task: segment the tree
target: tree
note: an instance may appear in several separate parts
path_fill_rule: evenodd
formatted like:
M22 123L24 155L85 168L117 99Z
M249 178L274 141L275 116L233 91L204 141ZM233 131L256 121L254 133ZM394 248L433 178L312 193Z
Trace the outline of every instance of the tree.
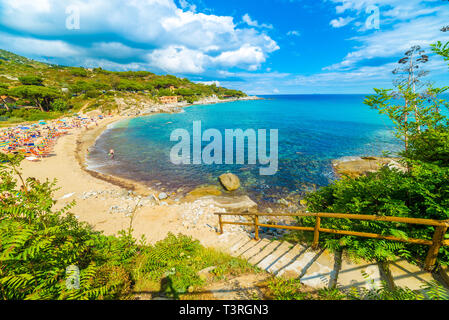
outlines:
M393 81L397 87L410 88L414 94L422 88L424 84L421 82L421 78L427 75L429 71L422 70L421 65L426 63L429 61L429 57L426 55L424 50L422 50L420 46L412 46L411 49L406 52L404 57L399 60L397 64L401 65L392 72L399 77ZM413 109L416 121L419 121L418 115L418 111L416 107ZM406 109L410 103L409 99L405 99L405 104L404 109ZM409 112L404 112L405 122L409 121L408 120ZM407 135L405 135L406 141L407 145ZM418 130L420 130L420 125L418 125Z
M68 109L68 105L66 101L60 98L56 99L51 103L51 109L55 111L65 111Z
M440 41L439 41L435 44L431 45L432 49L432 51L438 55L440 55L445 61L449 61L449 42L448 42L444 44ZM441 29L442 32L448 32L449 30L449 26L446 26Z
M43 86L43 79L38 76L28 75L30 76L27 76L19 77L19 81L24 85Z
M449 103L437 97L449 88L434 88L429 85L424 93L417 92L413 85L415 78L408 72L405 81L397 84L398 94L386 89L375 89L375 94L367 97L364 103L386 115L395 123L397 137L408 138L407 148L400 155L409 168L406 172L385 166L378 171L369 173L356 178L344 178L309 195L306 199L309 212L346 212L354 214L374 214L382 216L393 216L445 220L449 219L449 191L447 182L449 178L449 118L445 116L449 108ZM386 260L400 256L409 259L424 258L427 254L427 250L421 246L407 245L396 242L374 240L348 236L323 235L327 248L336 249L344 248L346 252L367 259ZM322 223L323 228L363 231L395 236L401 238L421 238L431 240L434 229L415 226L394 225L381 222L368 222L349 220L328 219ZM449 265L449 248L440 248L438 259L439 264ZM420 59L411 53L419 54L419 50L413 50L402 62L410 68L410 59ZM299 221L305 226L314 226L315 220L311 218L303 218ZM394 98L399 96L408 102L405 106ZM415 111L417 116L408 118L404 116Z
M77 81L76 83L70 86L71 93L72 92L77 94L80 93L85 93L90 90L94 90L95 89L93 85L91 83L84 81Z
M61 93L55 89L51 88L30 85L28 86L20 86L15 88L10 91L11 95L24 99L29 99L33 101L36 107L37 107L43 112L48 111L51 107L51 103L56 99L61 97Z
M87 71L83 68L72 68L71 67L70 72L73 76L83 77L87 77L88 75Z
M6 103L1 96L9 94L8 93L8 85L1 83L0 82L0 101L4 107L5 107L8 112L9 110L9 108L7 103Z

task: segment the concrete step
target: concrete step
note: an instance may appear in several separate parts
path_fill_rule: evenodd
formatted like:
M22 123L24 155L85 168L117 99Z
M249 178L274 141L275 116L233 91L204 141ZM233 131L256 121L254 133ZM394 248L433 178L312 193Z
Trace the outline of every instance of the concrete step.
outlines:
M255 244L240 255L240 257L241 257L248 260L252 257L257 254L265 248L270 242L268 239L263 239L261 240L255 243Z
M229 241L231 243L230 248L231 248L236 245L240 242L244 240L249 240L250 238L245 234L239 234L233 237L230 235L229 234L228 238L231 237L231 239L230 240L226 239L226 241Z
M331 288L335 286L336 282L337 275L338 269L338 261L336 261L335 255L330 253L328 250L322 250L321 252L315 253L318 255L314 260L312 264L307 268L303 269L304 275L300 278L302 283L309 286L316 288ZM311 256L314 252L311 251Z
M445 266L447 267L440 267L439 269L439 273L440 277L447 287L449 287L449 267Z
M435 280L431 273L427 272L423 270L419 267L408 262L404 259L399 258L385 265L389 268L388 272L391 276L394 286L404 288L408 288L412 290L422 290L424 286L428 285Z
M286 242L282 242L280 246L271 254L265 257L259 262L257 264L258 267L269 272L273 272L275 271L271 268L278 260L280 258L289 251L290 251L293 246L292 244Z
M314 261L319 253L309 248L304 252L297 256L292 263L290 263L281 269L275 274L278 276L289 279L298 278L302 277L305 273L307 269L311 266Z
M270 241L270 243L262 250L260 252L249 259L248 262L254 265L257 265L263 260L267 257L271 255L276 258L275 250L283 243L279 241Z
M233 255L242 247L249 242L251 242L251 239L244 237L243 237L238 241L231 247L229 251Z
M337 288L344 290L348 290L351 288L357 288L369 290L373 290L381 288L382 280L380 269L378 263L371 263L361 260L356 263L347 258L348 257L343 256L338 274L337 283Z
M268 271L276 275L278 275L284 268L288 266L292 263L302 254L306 251L308 247L305 246L300 244L298 244L291 247L290 250L283 255L278 258L273 260L273 264L268 268Z
M254 246L258 243L258 241L251 239L241 247L234 252L235 256L239 257L245 252Z

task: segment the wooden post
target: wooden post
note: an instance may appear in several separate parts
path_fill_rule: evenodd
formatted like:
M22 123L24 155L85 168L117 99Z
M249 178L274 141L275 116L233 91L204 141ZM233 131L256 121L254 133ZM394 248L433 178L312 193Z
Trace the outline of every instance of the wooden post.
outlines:
M433 238L433 243L428 252L425 262L424 269L427 271L432 271L432 270L435 265L439 251L443 243L444 237L446 232L448 228L447 226L440 226L436 228Z
M255 233L255 240L258 241L259 239L259 228L258 230L259 219L258 215L255 215L254 221Z
M314 231L314 236L312 248L315 249L319 248L318 247L319 239L319 231L320 227L321 219L320 217L316 217L316 223Z
M222 220L222 216L220 213L219 218L220 235L221 234L223 234L223 225Z

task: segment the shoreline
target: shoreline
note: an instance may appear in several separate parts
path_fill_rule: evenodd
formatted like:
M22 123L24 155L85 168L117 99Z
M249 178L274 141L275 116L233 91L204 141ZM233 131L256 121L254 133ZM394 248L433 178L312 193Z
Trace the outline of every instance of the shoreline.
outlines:
M135 192L141 196L148 196L153 193L150 188L136 181L119 177L114 175L109 175L89 169L86 164L89 150L95 144L97 140L105 131L109 125L132 117L124 116L115 116L115 117L97 126L99 127L89 131L79 133L76 140L75 157L81 169L93 177L112 184L119 187Z
M79 135L76 142L75 156L81 169L90 175L94 178L107 182L124 189L130 190L141 196L152 196L156 197L162 190L157 190L135 180L125 178L110 174L101 173L101 172L89 169L86 164L89 149L94 146L98 138L106 131L108 126L126 119L132 119L159 114L169 114L173 111L180 108L181 109L194 106L204 106L222 103L228 103L240 101L246 101L263 100L265 99L255 96L248 96L250 97L238 98L234 98L226 100L204 99L196 103L185 105L180 104L172 105L155 105L155 107L158 112L150 113L145 113L131 116L120 115L114 116L114 120L108 119L113 121L102 122L98 127ZM159 111L164 107L167 111Z

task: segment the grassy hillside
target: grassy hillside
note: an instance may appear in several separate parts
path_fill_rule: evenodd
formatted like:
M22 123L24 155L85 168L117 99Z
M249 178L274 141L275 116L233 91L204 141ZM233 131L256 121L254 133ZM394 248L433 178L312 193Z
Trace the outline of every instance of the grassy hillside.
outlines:
M172 75L159 75L146 71L133 71L119 72L109 71L99 68L90 69L52 65L28 59L0 49L0 96L9 96L8 100L0 99L0 121L6 121L10 123L52 118L77 111L87 104L93 106L97 106L104 112L115 112L117 108L116 99L125 97L142 98L157 102L161 96L178 96L179 101L192 103L206 97L215 95L219 98L240 97L247 96L243 92L210 85L198 84L192 82L185 78L179 78Z

